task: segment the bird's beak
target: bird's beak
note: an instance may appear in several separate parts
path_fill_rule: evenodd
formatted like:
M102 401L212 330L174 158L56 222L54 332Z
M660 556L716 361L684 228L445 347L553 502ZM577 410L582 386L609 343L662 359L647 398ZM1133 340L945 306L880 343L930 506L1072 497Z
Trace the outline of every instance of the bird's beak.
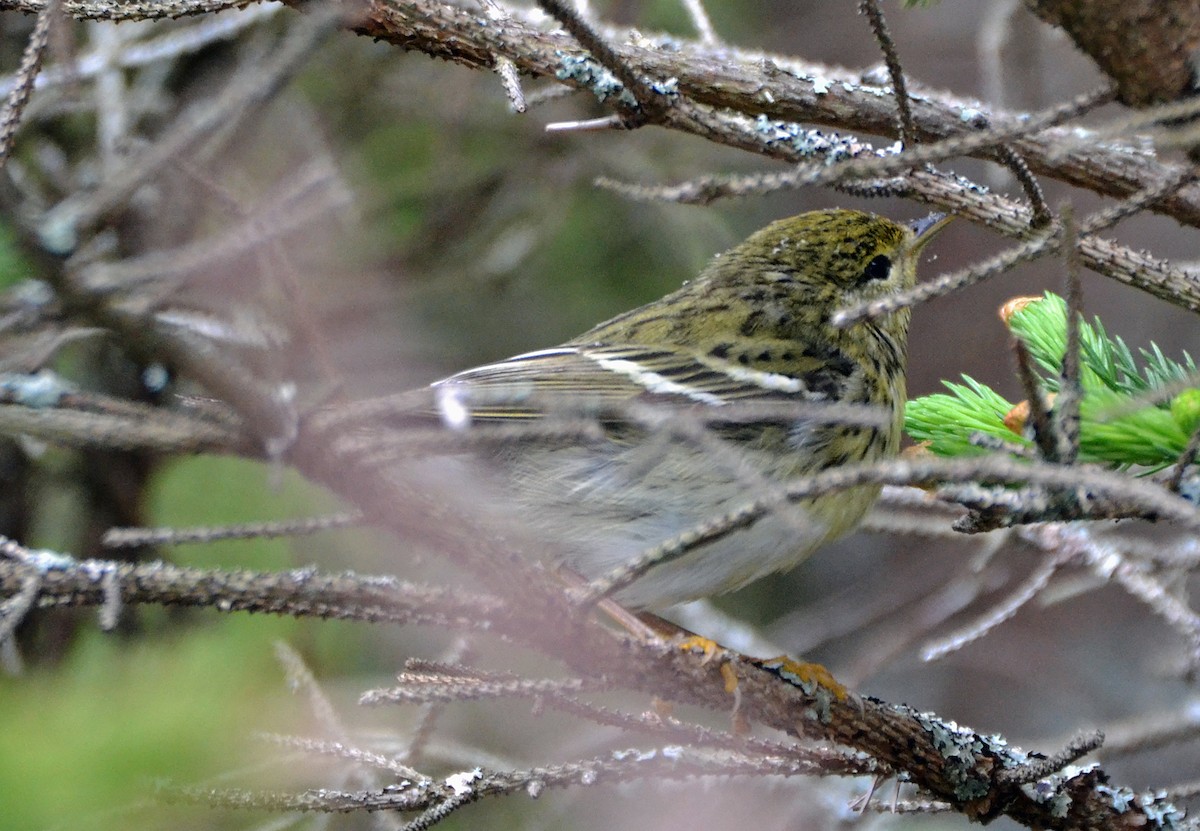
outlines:
M936 212L911 222L907 225L914 234L914 238L911 250L915 253L919 253L929 241L933 239L954 217L953 215Z

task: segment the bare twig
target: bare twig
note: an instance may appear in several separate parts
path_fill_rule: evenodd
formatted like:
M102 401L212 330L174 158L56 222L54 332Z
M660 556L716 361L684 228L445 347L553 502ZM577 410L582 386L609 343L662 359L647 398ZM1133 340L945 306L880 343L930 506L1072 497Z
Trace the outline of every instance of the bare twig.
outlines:
M9 93L0 117L0 170L5 166L11 153L16 133L26 106L34 89L34 83L40 69L44 52L49 39L51 27L61 14L58 0L50 0L44 9L40 11L33 31L25 48L15 82Z
M0 404L0 434L11 436L30 436L67 446L132 450L143 449L184 454L202 452L239 452L256 455L247 437L230 427L197 417L142 405L131 405L122 412L99 412L72 408L36 409L22 405Z
M904 148L912 145L917 134L903 71L896 48L877 0L860 0L859 11L868 18L873 33L883 54L892 86L892 90L897 106L897 131L900 142Z
M105 532L101 542L107 548L124 548L157 545L205 544L221 540L238 539L265 539L315 534L324 531L355 526L363 522L363 516L356 511L292 520L249 523L225 526L194 528L112 528Z
M1065 204L1060 211L1064 228L1064 247L1066 271L1066 348L1063 359L1059 393L1054 405L1054 420L1058 442L1057 454L1059 461L1070 465L1078 458L1080 435L1080 408L1083 398L1082 375L1080 355L1080 330L1082 314L1082 287L1078 240L1073 208Z
M1090 529L1053 523L1022 531L1022 537L1046 551L1055 552L1057 556L1074 558L1106 580L1111 580L1146 605L1165 622L1184 637L1189 647L1188 660L1193 670L1200 666L1200 615L1189 608L1186 602L1143 566L1125 557L1118 543L1097 539Z
M1169 470L1164 485L1170 490L1178 493L1188 470L1192 467L1200 453L1200 425L1192 433L1184 450Z
M1049 225L1053 220L1053 214L1045 200L1045 196L1039 183L1022 156L1007 145L1002 145L997 150L998 157L1013 174L1025 193L1032 210L1032 227L1037 228Z
M149 152L138 155L107 179L100 187L60 203L41 220L39 230L42 241L48 250L69 254L101 217L128 199L134 191L165 166L185 157L188 151L249 110L267 100L279 90L303 64L318 43L332 31L333 24L340 19L341 12L330 6L321 6L315 15L294 28L268 61L256 63L252 71L248 68L232 79L215 99L197 106L155 142Z
M922 649L922 659L926 661L937 660L980 638L1014 616L1022 607L1033 599L1043 590L1060 567L1062 562L1052 556L1046 556L1039 566L1005 599L975 621L954 633L939 638Z
M1105 737L1103 731L1092 731L1075 736L1061 751L1043 759L1032 761L1023 767L1005 773L1004 779L1015 784L1024 784L1047 778L1053 774L1057 773L1076 761L1102 746Z
M701 0L681 0L702 43L712 45L720 42Z
M1042 458L1050 462L1060 462L1059 450L1062 444L1055 421L1051 418L1041 381L1028 348L1022 340L1014 337L1012 344L1018 378L1025 394L1029 413L1027 424L1032 430L1035 444Z

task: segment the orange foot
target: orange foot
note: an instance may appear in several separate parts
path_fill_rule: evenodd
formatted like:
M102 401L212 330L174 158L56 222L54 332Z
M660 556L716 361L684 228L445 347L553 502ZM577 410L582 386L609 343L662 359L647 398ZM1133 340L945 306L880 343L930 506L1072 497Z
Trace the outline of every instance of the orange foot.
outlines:
M730 661L725 661L720 666L719 670L723 680L725 692L735 697L732 715L734 734L743 735L748 734L750 730L750 725L740 713L740 693L738 689L738 678ZM723 648L716 642L701 636L692 635L682 639L678 643L678 648L684 651L693 651L699 649L704 655L702 663L706 664L714 658Z
M678 648L682 651L689 652L694 651L698 649L702 651L704 656L703 663L708 664L722 648L718 643L710 639L696 635L691 635L681 639L678 644Z
M785 656L754 662L759 666L794 684L811 695L815 684L831 692L838 701L845 701L850 694L848 689L836 680L830 672L822 664L797 661Z
M688 651L700 650L705 654L701 664L708 664L717 653L723 649L719 644L712 640L701 636L692 635L681 640L678 645L681 650ZM729 662L721 664L720 671L723 678L726 692L730 694L736 693L738 683L736 675Z

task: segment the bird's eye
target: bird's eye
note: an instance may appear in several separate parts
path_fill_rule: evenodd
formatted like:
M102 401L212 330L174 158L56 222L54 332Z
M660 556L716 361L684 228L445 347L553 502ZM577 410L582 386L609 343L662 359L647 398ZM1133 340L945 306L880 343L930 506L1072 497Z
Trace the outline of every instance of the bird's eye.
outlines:
M892 263L888 256L881 254L873 258L866 266L864 270L862 279L866 281L884 280L887 279L891 271Z

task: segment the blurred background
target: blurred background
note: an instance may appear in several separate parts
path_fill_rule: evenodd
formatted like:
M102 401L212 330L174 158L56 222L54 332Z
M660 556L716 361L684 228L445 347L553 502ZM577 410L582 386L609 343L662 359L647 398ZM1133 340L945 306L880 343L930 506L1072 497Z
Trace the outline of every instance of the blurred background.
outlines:
M850 206L908 220L928 211L905 200L861 200L819 188L700 207L632 202L592 185L598 175L652 185L712 174L780 169L776 163L664 130L546 133L545 124L602 115L599 105L579 94L512 115L497 78L339 32L328 38L286 90L239 125L223 152L169 166L112 226L112 249L129 257L210 240L220 243L186 291L196 305L270 300L272 293L248 281L250 255L235 245L248 217L285 228L277 234L290 269L288 296L322 335L328 363L355 396L405 390L478 363L557 343L616 313L662 295L697 273L709 258L773 219L814 208ZM156 778L209 786L348 787L344 762L318 762L258 737L257 733L322 734L308 695L275 658L279 640L301 655L355 740L386 748L414 730L418 713L396 708L362 711L357 694L388 681L408 656L438 658L455 644L446 633L143 608L127 610L116 633L102 634L91 615L41 612L21 630L22 671L0 678L0 828L286 828L276 817L164 806L150 798ZM926 539L863 532L827 548L803 566L717 601L726 613L755 625L781 649L823 662L860 692L915 706L1049 753L1077 730L1142 718L1200 699L1177 674L1184 644L1160 620L1116 588L1063 582L1054 604L1034 604L982 639L933 664L920 660L920 646L955 623L955 579L968 585L981 555L993 557L975 614L1019 582L1038 563L1038 552L1011 542L995 553L990 538ZM33 545L97 557L96 536L111 524L200 525L288 517L334 508L333 499L287 474L233 459L120 458L42 447L33 465L11 463L4 493L5 533ZM263 38L290 24L295 13L282 7L236 37L169 60L119 71L129 123L106 129L86 81L37 94L7 176L0 279L13 286L47 267L20 239L10 213L39 195L50 203L154 140L180 111L261 50ZM910 82L1014 110L1038 110L1095 87L1102 78L1066 39L1009 0L944 0L928 9L884 5ZM475 805L450 821L464 826L688 828L698 822L790 829L906 820L853 815L845 806L868 782L716 781L700 786L589 789ZM1062 288L1061 263L1049 259L916 309L911 331L909 395L928 394L964 372L1019 400L1007 333L995 312L1008 297ZM719 36L734 45L865 71L881 63L874 38L852 2L711 1L708 8ZM433 767L456 771L475 758L500 767L592 755L615 740L597 728L488 705L454 707L443 719ZM448 579L438 562L416 562L400 544L364 532L279 543L246 542L146 552L194 565L274 569L301 566ZM1194 318L1138 291L1086 273L1084 307L1136 348L1154 340L1169 356L1200 348ZM1136 788L1196 777L1195 743L1180 750L1131 755L1106 766L1116 781ZM925 279L1001 251L1004 241L961 221L942 233L922 266ZM1144 212L1115 229L1120 242L1174 260L1189 260L1196 231ZM592 14L610 23L692 36L676 0L595 1ZM86 341L59 356L59 370L112 390L136 372L109 364L104 346ZM77 24L66 27L80 52L171 30L170 24ZM3 67L15 69L32 22L10 13L0 19ZM1003 192L1021 191L1000 167L959 159L945 166ZM1043 179L1050 205L1070 201L1080 216L1102 204L1095 196ZM482 665L518 667L530 657L486 642L475 646ZM311 372L300 398L316 403L327 389ZM372 827L382 819L339 818L335 827Z

